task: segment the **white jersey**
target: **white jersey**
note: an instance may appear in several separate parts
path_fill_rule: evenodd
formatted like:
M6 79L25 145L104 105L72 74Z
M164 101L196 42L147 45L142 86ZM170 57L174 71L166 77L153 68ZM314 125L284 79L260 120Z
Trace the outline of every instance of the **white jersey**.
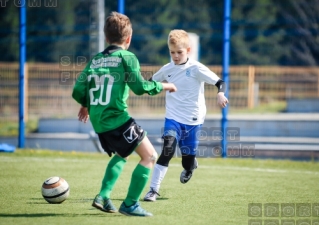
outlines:
M174 84L177 88L177 91L172 93L166 92L166 113L165 118L172 119L180 123L188 125L194 125L203 124L206 113L206 108L204 92L204 83L215 85L220 78L208 68L199 62L189 58L185 64L180 65L176 65L172 62L165 65L157 72L153 75L152 79L155 81L167 81Z

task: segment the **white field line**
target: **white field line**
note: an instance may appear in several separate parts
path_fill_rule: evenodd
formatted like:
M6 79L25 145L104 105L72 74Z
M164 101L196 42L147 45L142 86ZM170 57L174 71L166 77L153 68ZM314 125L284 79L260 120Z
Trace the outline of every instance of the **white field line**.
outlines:
M251 167L253 168L248 167L244 167L228 166L217 166L213 165L211 166L203 165L199 165L198 169L199 168L211 169L226 170L238 171L238 170L242 171L257 172L276 173L291 173L302 174L319 175L319 172L310 171L292 170L275 169L259 168ZM181 165L179 164L168 164L171 166L177 166L181 167Z
M59 157L54 158L50 158L34 157L14 157L8 157L4 156L6 157L0 157L0 162L16 162L33 161L40 161L45 162L43 161L56 162L76 162L74 163L83 162L91 162L95 160L91 159L93 160L84 159L80 159L64 158L57 158Z
M294 170L274 169L261 168L249 167L227 166L207 165L199 165L200 170L201 169L214 169L221 170L242 171L256 172L275 173L287 173L304 174L315 175L319 175L319 172L311 171ZM60 158L53 158L29 157L9 157L3 156L5 157L0 157L0 162L12 162L33 161L37 161L64 162L72 162L76 163L83 162L95 162L94 158L90 160L86 159L82 159ZM182 164L170 163L169 166L172 167L181 167L182 169Z

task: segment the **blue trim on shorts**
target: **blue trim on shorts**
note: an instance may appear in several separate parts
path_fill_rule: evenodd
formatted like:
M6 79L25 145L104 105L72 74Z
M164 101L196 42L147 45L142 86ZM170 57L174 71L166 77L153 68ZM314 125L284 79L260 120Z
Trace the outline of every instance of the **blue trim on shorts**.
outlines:
M174 136L177 140L180 149L182 154L192 155L196 155L197 150L199 143L198 137L197 134L200 135L200 130L202 126L202 124L196 125L188 125L180 123L174 120L165 118L164 127L163 139L165 135L166 136Z

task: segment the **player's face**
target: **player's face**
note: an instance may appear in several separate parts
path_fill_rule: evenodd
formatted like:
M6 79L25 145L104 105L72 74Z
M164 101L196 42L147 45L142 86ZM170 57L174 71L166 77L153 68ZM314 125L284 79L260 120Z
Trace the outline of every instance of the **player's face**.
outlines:
M190 50L190 48L186 48L182 46L178 45L169 45L169 47L170 55L176 66L177 65L182 64L186 62L188 57L188 54Z

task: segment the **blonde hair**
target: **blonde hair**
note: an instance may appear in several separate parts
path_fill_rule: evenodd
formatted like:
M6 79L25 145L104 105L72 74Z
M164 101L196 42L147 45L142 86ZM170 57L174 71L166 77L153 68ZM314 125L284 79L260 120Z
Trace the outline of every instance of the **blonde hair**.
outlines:
M109 43L115 43L122 44L125 40L126 38L132 34L132 25L129 18L125 15L115 12L111 12L109 16L106 19L104 28L104 32L105 36Z
M168 45L181 45L181 47L185 47L186 48L190 47L189 37L187 32L183 30L179 30L175 29L170 32L168 36Z

